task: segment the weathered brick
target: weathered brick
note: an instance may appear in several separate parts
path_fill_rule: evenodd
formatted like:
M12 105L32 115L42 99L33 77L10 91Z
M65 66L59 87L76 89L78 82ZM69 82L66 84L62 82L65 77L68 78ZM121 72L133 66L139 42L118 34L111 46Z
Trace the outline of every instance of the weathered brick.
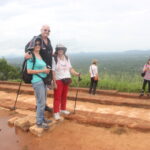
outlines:
M18 119L20 118L18 117L14 117L8 120L8 122L9 125L14 125L14 122Z
M35 123L35 117L33 116L25 116L27 117L20 118L15 121L14 124L16 127L20 127L21 129L25 131L29 130L30 126L34 125Z
M37 127L37 125L35 125L29 128L29 129L31 133L39 137L42 136L42 135L44 131L44 129L42 128Z
M45 130L41 128L37 127L37 125L35 125L29 128L30 132L35 135L39 137L43 135L44 131L50 132L51 131L56 127L56 125L58 122L53 119L51 119L52 121L53 122L49 123L50 128L47 130Z
M27 116L27 120L29 121L30 126L32 126L36 123L36 119L35 116Z

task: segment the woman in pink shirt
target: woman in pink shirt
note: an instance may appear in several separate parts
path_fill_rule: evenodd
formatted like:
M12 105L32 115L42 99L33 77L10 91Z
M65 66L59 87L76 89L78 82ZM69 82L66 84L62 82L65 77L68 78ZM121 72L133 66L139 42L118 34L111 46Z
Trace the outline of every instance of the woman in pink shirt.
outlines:
M144 66L143 69L143 73L145 73L143 78L144 78L142 89L142 91L140 95L140 96L144 96L145 89L147 84L148 84L148 94L147 94L149 97L150 93L150 60L149 58L147 62Z
M56 49L53 61L53 68L52 66L53 74L53 79L55 87L54 92L54 101L53 105L54 115L53 115L55 120L57 120L61 119L60 116L60 114L64 114L66 115L70 114L70 112L66 110L67 95L68 91L69 84L71 83L71 74L78 76L80 76L80 73L78 73L73 69L69 59L67 55L66 57L66 52L67 48L60 44L59 43L56 47Z

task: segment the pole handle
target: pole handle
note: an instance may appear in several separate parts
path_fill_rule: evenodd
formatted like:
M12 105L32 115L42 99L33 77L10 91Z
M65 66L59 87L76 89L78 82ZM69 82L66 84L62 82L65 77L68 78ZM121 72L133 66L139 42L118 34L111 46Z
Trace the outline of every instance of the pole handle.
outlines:
M78 80L79 83L82 79L81 77L81 73L79 73Z

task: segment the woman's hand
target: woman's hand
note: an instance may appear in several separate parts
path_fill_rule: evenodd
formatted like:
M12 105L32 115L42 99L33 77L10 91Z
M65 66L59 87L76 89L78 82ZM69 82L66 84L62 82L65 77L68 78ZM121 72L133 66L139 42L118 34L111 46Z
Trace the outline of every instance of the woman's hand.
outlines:
M51 69L45 68L43 72L47 74L49 74L50 70Z
M25 59L31 59L32 57L31 53L30 54L29 52L25 53L25 57L24 55Z
M81 77L81 73L77 73L76 76Z
M78 73L78 81L81 81L82 80L81 75L81 73Z
M52 84L54 84L54 89L57 89L57 85L56 81Z
M78 77L80 80L81 78L81 73L77 72L74 72L74 75Z

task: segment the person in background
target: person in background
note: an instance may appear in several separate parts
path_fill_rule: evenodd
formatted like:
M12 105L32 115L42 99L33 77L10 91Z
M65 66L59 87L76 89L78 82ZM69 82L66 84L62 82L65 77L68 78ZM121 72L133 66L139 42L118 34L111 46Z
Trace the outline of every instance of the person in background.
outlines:
M55 120L59 120L61 119L60 114L62 114L69 115L70 113L67 109L66 111L67 97L68 89L69 85L71 82L71 74L75 75L76 76L80 76L80 73L77 72L73 69L69 59L67 55L66 57L66 52L67 48L61 44L59 44L56 46L56 50L54 55L53 64L52 71L53 69L53 79L55 87L54 90L54 100L53 107L54 115L53 115Z
M40 55L46 64L47 66L48 67L52 68L52 62L53 48L52 48L50 39L48 37L50 33L50 27L47 25L43 25L41 29L41 34L37 36L35 36L39 38L40 40L41 38L41 46ZM34 37L33 38L29 43L28 41L28 43L25 47L25 59L29 59L33 56L28 53L31 49L35 48L34 47L34 43L32 42L35 37ZM52 108L51 108L46 105L45 108L46 111L52 112ZM52 79L52 72L51 70L49 74L48 73L49 78L50 83Z
M144 72L143 76L143 80L144 78L143 83L142 90L140 96L144 96L145 89L147 84L148 84L148 94L146 95L150 96L150 60L149 58L146 64L145 64L143 68L143 74Z
M89 68L89 71L91 79L89 91L89 93L95 95L96 93L96 89L98 82L98 72L97 61L95 58L92 62L92 63Z
M41 46L41 40L40 38L36 38L32 41L34 44L33 53L33 57L27 60L27 72L28 74L32 74L32 78L31 82L34 89L35 94L36 98L36 103L37 107L36 112L36 123L38 127L42 128L47 129L49 128L48 123L52 122L50 121L52 120L46 120L44 117L44 111L45 109L47 88L43 81L39 76L43 77L44 79L49 73L50 71L51 70L46 67L46 63L43 60L40 54Z

